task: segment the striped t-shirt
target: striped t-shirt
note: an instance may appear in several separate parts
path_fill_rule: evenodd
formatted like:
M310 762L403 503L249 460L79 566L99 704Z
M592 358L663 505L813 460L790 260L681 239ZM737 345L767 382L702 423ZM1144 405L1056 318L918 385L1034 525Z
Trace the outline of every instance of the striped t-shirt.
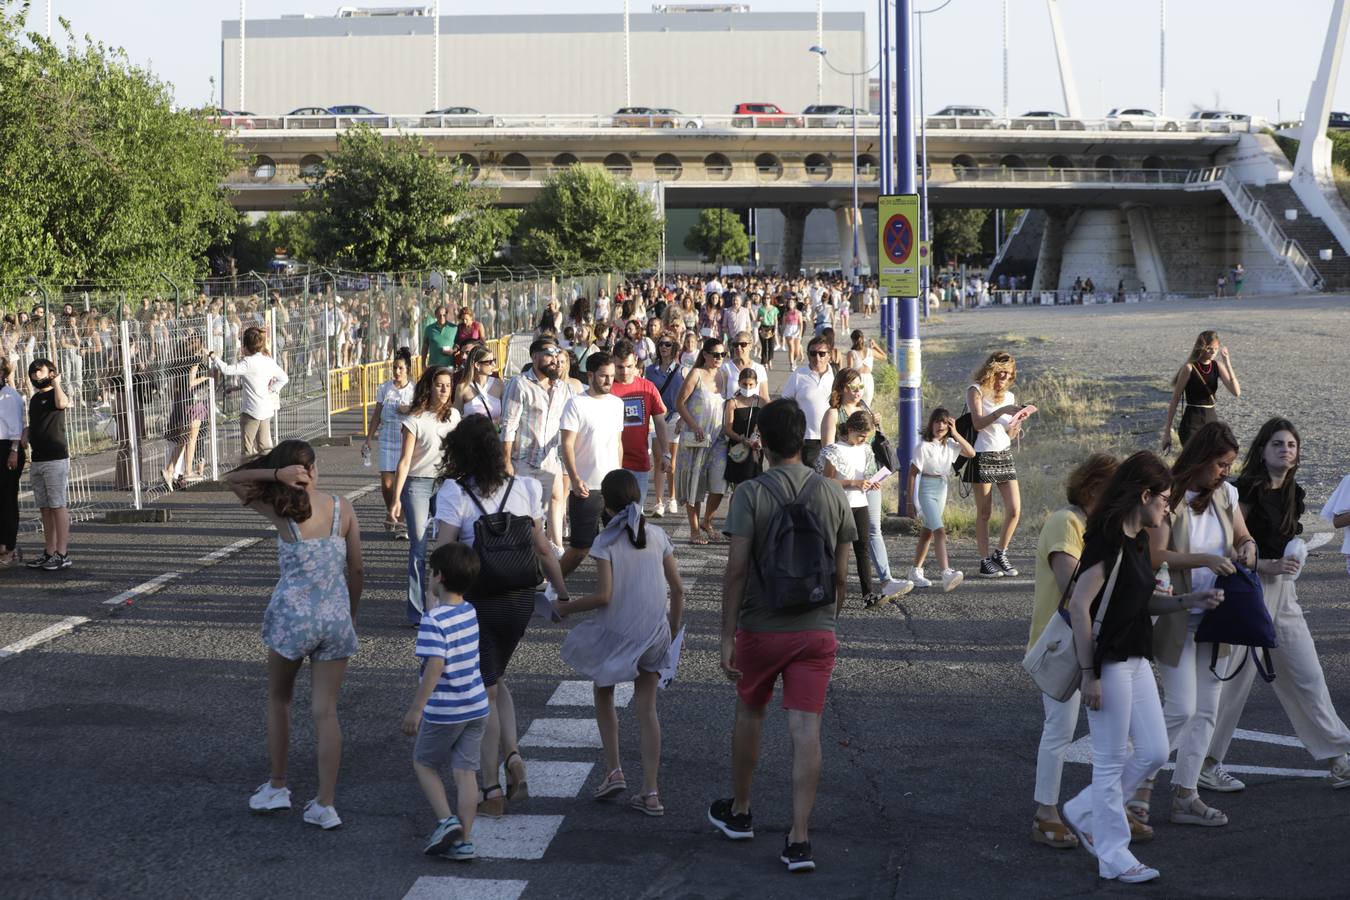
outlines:
M423 711L424 720L436 724L454 724L486 717L489 712L488 698L481 678L479 660L479 631L475 609L469 602L463 602L457 605L439 605L424 612L420 623L415 654L423 660L423 670L426 660L439 657L445 660L444 670Z

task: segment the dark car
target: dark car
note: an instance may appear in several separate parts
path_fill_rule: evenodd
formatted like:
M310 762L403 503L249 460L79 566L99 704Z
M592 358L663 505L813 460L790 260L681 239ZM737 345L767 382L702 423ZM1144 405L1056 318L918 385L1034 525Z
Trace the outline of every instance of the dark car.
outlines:
M737 117L732 123L739 127L801 127L805 124L802 117L788 114L774 103L745 102L736 104L732 115Z
M440 125L447 127L465 127L488 128L495 127L499 124L495 117L482 113L477 109L465 106L451 106L440 109L427 111L426 116L443 117L443 121L425 123L424 127L433 127Z
M1332 111L1329 115L1328 124L1328 129L1341 130L1350 130L1350 113Z

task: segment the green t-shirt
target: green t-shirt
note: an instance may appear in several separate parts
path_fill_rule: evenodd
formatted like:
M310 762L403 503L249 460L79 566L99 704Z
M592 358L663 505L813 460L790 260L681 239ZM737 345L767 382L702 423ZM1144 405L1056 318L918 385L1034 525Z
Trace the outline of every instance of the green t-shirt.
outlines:
M770 303L766 303L760 308L759 315L759 321L761 326L768 327L772 327L776 326L779 314L778 308Z
M1085 521L1080 510L1075 507L1065 507L1051 514L1046 521L1040 533L1036 555L1035 585L1033 615L1027 649L1035 643L1057 609L1061 600L1061 592L1057 584L1050 561L1051 554L1058 552L1065 553L1077 559L1081 557L1084 545Z
M453 366L453 352L458 329L457 324L449 322L442 326L433 322L425 327L423 335L423 346L428 348L428 365L437 366ZM442 347L449 347L449 352L442 351Z
M786 496L795 498L810 477L817 475L809 468L800 464L774 466L758 479L739 484L733 494L724 529L726 534L752 537L752 560L738 622L739 628L748 631L767 632L834 631L837 605L833 603L798 613L783 613L770 610L761 603L755 559L765 559L771 551L769 530L780 505L758 481L773 477ZM822 484L809 490L802 501L817 514L825 531L827 542L834 538L829 550L832 554L840 543L852 543L858 535L846 494L836 480L821 478Z

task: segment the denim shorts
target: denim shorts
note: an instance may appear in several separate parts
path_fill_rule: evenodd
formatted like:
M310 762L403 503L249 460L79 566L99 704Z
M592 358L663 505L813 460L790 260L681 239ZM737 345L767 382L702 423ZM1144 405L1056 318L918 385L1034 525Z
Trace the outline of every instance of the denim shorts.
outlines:
M442 769L448 761L452 769L477 772L480 768L481 744L485 729L486 717L459 723L430 723L424 717L420 723L413 754L414 761L433 769Z

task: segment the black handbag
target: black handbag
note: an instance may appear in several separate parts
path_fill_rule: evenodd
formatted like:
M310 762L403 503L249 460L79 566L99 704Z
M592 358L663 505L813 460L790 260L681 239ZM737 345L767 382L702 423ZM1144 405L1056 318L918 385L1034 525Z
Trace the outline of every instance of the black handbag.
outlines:
M958 455L953 464L953 473L965 482L973 483L978 475L978 467L976 458ZM973 445L976 438L976 430L973 425L973 420L970 412L966 411L955 420L956 431L969 444Z
M900 464L893 444L881 429L879 419L866 403L862 403L863 407L873 417L875 428L871 444L874 457L878 466L887 468L893 473L898 472Z
M481 515L473 524L474 546L480 561L480 573L470 593L474 596L495 596L507 591L536 587L544 578L535 546L534 523L532 517L505 512L504 508L515 480L513 475L508 481L497 511L489 514L464 481L459 482L461 487L478 508Z

